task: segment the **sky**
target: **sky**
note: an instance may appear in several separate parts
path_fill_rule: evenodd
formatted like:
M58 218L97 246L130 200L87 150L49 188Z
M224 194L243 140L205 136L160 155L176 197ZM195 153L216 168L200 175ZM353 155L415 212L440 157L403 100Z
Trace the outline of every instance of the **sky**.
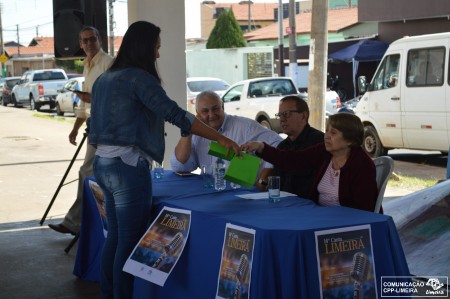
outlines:
M46 37L53 36L53 13L52 4L53 0L0 0L2 11L1 17L3 32L3 41L17 41L17 24L19 29L19 40L21 44L27 45L35 36L42 36ZM196 38L200 37L200 3L204 0L185 0L185 5L186 13L189 17L186 26L186 38ZM127 22L127 0L115 0L114 4L114 11L115 25L114 33L117 37L125 34L128 25ZM251 0L256 3L275 3L279 0ZM238 3L240 0L216 0L216 3ZM283 3L288 3L288 0L282 0ZM179 0L169 0L173 2Z

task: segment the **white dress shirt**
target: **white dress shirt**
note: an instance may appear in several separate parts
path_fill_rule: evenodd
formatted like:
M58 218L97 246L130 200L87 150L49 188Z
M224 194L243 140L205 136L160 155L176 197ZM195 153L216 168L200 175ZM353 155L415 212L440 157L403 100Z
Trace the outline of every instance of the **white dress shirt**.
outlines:
M262 127L259 123L254 120L244 117L225 114L224 121L218 132L234 141L239 145L249 141L261 141L275 147L282 141L282 138L275 132ZM217 159L217 157L209 155L208 150L211 140L195 135L192 136L191 150L191 154L188 160L184 164L178 161L174 153L171 158L171 166L173 171L178 172L189 172L193 171L199 167L205 165L213 165ZM271 163L263 162L260 169L267 168L272 168Z

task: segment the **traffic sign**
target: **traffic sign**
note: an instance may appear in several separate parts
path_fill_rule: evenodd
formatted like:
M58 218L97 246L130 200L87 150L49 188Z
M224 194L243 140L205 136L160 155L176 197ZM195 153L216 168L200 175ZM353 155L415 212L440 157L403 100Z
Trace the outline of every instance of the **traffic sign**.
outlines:
M5 63L8 59L8 58L5 54L4 52L1 56L0 54L0 62Z

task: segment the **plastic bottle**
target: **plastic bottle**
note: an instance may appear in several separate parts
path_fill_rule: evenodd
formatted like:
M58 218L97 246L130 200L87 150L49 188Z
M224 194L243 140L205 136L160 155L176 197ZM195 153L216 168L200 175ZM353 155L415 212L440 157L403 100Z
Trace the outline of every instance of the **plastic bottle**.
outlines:
M225 162L220 158L218 158L215 164L214 173L214 186L215 190L219 190L217 191L224 190L226 187L226 182L224 178L225 174Z

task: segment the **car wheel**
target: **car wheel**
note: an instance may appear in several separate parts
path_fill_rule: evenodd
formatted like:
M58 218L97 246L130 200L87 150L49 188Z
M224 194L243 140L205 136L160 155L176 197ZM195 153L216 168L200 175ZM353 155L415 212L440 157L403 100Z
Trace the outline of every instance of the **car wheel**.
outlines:
M36 109L35 105L35 101L33 97L34 96L30 96L30 108L32 111Z
M31 94L30 97L30 108L31 110L35 110L40 111L40 105L36 103L34 98Z
M19 106L13 93L12 97L12 101L14 105L14 107L18 108L17 107Z
M259 123L265 128L270 129L268 130L272 130L272 126L271 126L269 121L267 119L263 118L261 118L260 120L259 118Z
M62 116L65 114L63 113L65 112L61 111L59 103L56 103L56 112L58 116Z
M385 155L387 154L387 150L384 148L378 135L375 128L373 126L369 125L370 126L365 126L364 131L363 147L364 149L368 154L371 158L374 158Z

